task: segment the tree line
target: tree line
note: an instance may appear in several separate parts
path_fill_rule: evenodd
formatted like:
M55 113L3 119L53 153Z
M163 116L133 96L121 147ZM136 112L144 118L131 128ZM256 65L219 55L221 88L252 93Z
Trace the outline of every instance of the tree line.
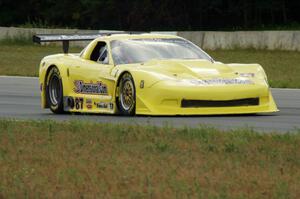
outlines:
M32 0L22 1L0 0L0 26L22 26L51 27L95 29L138 30L146 31L149 30L237 30L270 29L296 27L300 27L300 0L76 0L62 0L58 1L54 0Z

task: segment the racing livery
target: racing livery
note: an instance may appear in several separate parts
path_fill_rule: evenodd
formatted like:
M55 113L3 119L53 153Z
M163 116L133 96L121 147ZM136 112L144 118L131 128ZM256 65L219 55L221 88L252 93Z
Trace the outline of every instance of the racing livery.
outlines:
M265 72L259 64L225 64L214 60L200 48L186 39L174 35L152 34L147 33L141 34L130 34L100 33L98 34L74 35L35 35L33 39L39 43L43 42L62 41L64 53L52 55L43 58L40 64L39 77L41 92L41 102L42 108L49 108L55 113L71 112L102 113L129 115L199 115L222 114L242 114L274 112L278 111L270 90ZM81 41L84 40L92 40L80 54L74 54L68 53L69 41Z

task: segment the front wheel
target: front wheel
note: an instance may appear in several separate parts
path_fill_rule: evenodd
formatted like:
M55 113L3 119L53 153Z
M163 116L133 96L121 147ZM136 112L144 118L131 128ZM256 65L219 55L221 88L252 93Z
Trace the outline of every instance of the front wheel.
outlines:
M54 67L51 69L50 70L46 80L46 93L47 101L51 111L58 114L64 112L63 107L63 89L62 80L59 71L56 67Z
M119 88L119 93L118 104L119 110L122 115L134 115L135 113L136 100L136 96L134 82L132 77L129 73L125 73L121 78Z

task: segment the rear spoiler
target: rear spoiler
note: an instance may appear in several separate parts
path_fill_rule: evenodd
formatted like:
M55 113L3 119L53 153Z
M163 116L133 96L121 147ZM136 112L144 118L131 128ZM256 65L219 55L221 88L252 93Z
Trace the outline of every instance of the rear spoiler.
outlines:
M127 32L121 31L105 32L101 32L101 31L98 33L78 34L41 34L33 35L33 42L36 43L40 44L44 42L57 42L61 41L63 45L63 51L66 55L68 53L69 47L69 42L72 41L86 41L93 40L99 37L104 36L108 36L114 34L140 34L143 32Z

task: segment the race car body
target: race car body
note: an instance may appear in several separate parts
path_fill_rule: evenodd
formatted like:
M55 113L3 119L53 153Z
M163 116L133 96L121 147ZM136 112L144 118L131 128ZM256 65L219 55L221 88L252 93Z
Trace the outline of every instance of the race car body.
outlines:
M265 72L259 64L226 64L214 61L208 54L192 43L178 36L154 34L109 34L92 36L87 39L95 39L79 54L71 54L67 52L68 40L88 40L65 35L58 38L50 35L37 35L39 42L48 41L64 41L64 49L65 53L48 56L41 61L39 75L41 89L42 107L49 108L55 113L69 112L100 113L131 115L137 114L144 115L199 115L222 114L242 114L274 112L278 111L270 90Z

